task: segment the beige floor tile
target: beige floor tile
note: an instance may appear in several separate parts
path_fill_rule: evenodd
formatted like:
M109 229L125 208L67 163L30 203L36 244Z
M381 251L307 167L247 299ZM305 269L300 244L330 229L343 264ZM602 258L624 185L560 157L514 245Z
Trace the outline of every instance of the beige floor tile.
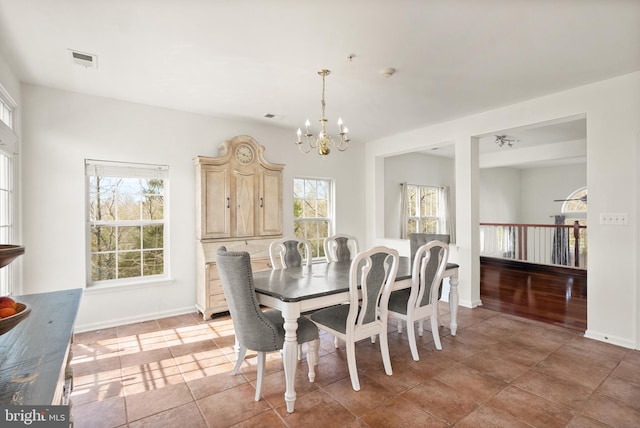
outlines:
M536 395L516 387L510 386L498 394L486 403L488 406L506 413L517 419L534 426L545 427L564 427L573 417L575 412L566 407L544 399Z
M254 401L255 388L248 384L241 384L239 386L225 390L219 393L205 397L196 401L197 404L204 418L211 427L228 427L249 419L266 411L272 409L265 400Z
M471 413L479 406L479 402L474 399L470 396L437 380L432 379L418 385L414 388L402 394L401 397L409 401L422 410L449 424L454 424L463 419Z
M177 427L190 428L209 428L194 401L184 405L173 408L133 422L129 423L128 428L173 428Z
M322 390L319 390L303 395L296 400L294 413L288 413L284 404L275 410L288 426L293 427L325 428L330 427L340 427L355 421L356 417L343 406Z

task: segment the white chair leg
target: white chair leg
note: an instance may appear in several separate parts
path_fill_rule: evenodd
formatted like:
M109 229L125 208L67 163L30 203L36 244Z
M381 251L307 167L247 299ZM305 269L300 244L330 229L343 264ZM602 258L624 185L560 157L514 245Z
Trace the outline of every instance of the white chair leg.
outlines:
M240 345L237 339L238 338L235 338L234 345L234 353L237 360L240 350L241 346Z
M309 371L308 375L310 383L313 383L315 379L315 367L318 363L318 357L319 339L308 342L307 349L307 362Z
M412 355L413 361L419 361L419 356L417 348L417 344L415 334L415 321L412 319L407 319L407 335L409 340L410 348ZM422 321L419 321L420 326Z
M402 334L402 321L403 320L399 319L397 321L397 327L398 333Z
M339 345L339 340L337 336L334 336L334 345L335 349L338 349Z
M235 366L232 372L232 375L237 375L242 364L246 353L246 348L242 346L238 347L237 357L237 361Z
M432 313L431 318L431 325L434 342L437 350L441 350L442 348L440 339L439 335L438 322L437 313Z
M390 376L393 374L391 364L389 352L388 339L386 332L386 324L383 327L383 332L380 333L380 345L382 356L384 366L386 374Z
M371 343L374 344L376 343L376 335L373 335L369 338L371 339Z
M360 387L358 375L357 370L355 354L355 343L351 340L347 339L346 342L347 362L352 385L352 387L355 391L359 391Z
M259 401L260 399L262 384L264 374L265 358L265 352L257 352L258 365L256 387L255 401Z
M297 350L297 357L298 361L301 361L302 359L302 354L303 354L302 350L302 346L303 345L299 344Z
M423 335L423 327L424 319L420 319L418 322L418 333L421 338Z

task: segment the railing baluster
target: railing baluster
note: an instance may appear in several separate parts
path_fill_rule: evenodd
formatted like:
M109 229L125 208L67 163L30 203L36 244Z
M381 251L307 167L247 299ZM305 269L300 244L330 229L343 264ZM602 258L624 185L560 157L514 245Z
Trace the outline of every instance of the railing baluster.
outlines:
M576 221L571 225L525 224L503 223L480 223L481 243L481 255L500 258L508 258L542 264L561 264L561 259L554 263L552 255L557 241L560 238L562 247L570 249L570 231L573 231L574 245L573 255L574 259L573 267L586 269L587 265L586 256L586 247L583 252L581 247L586 241L587 226L581 225ZM565 265L570 267L571 263Z

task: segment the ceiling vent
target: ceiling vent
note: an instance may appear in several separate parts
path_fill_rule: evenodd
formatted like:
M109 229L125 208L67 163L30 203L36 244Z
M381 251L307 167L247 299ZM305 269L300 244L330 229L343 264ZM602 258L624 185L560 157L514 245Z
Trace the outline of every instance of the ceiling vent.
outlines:
M82 66L86 68L97 68L97 55L88 53L80 52L75 50L69 49L69 53L71 61L76 64Z
M263 117L270 119L283 120L285 117L286 116L269 113L265 113Z

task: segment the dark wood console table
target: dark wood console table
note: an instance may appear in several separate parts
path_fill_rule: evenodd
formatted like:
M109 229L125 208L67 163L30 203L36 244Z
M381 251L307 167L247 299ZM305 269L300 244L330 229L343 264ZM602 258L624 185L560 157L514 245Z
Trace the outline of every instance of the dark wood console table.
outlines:
M73 289L60 291L19 296L15 296L15 300L31 306L31 313L11 330L0 336L0 403L4 405L56 405L67 404L70 375L68 368L74 324L82 294L82 289Z

